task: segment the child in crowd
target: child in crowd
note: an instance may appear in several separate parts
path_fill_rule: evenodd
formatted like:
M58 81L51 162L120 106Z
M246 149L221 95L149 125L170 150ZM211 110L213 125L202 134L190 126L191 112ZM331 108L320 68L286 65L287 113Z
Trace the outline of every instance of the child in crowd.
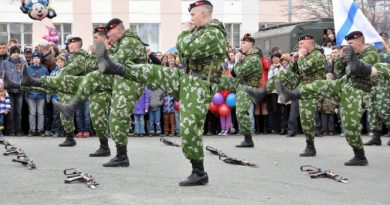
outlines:
M149 98L150 94L149 93L149 89L146 87L143 95L137 101L133 111L134 117L134 121L135 125L134 134L136 136L145 136L145 120L144 118L146 113L148 113L149 105Z
M10 110L11 107L10 104L9 96L6 90L4 89L3 88L3 81L4 80L0 79L0 136L3 136L4 127L4 123L5 115L7 115Z
M226 136L229 132L229 130L231 126L231 113L227 114L229 115L224 116L220 116L221 130L221 132L217 134L221 136ZM228 90L223 90L218 92L223 96L225 101L226 101L226 97L230 94L230 91Z
M26 96L29 109L29 136L33 136L44 135L44 109L46 94L42 92L27 92ZM41 64L43 56L41 52L36 51L32 53L33 61L33 65L28 67L28 72L31 77L38 80L42 76L46 76L50 74L46 67Z
M61 137L64 136L65 131L64 130L62 123L61 124L60 114L59 110L54 106L53 107L52 117L53 121L52 128L53 136L57 137ZM56 68L51 71L50 76L56 76L59 72L64 66L66 61L65 57L62 55L60 55L56 57ZM60 97L58 95L54 94L52 95L51 96L51 101L59 101L60 99Z
M161 135L162 132L161 127L161 108L163 104L163 96L164 92L161 90L150 87L150 95L149 114L149 135Z

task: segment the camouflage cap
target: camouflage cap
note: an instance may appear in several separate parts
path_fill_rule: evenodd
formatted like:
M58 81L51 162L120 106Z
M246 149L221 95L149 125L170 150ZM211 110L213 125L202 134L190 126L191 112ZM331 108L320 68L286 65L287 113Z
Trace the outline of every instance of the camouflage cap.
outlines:
M210 1L204 0L200 0L202 1L197 1L189 5L188 10L189 12L194 8L199 6L208 5L212 7L213 7L213 6Z
M347 35L345 36L345 40L357 39L358 38L363 37L363 33L360 31L354 31L352 32L351 32Z

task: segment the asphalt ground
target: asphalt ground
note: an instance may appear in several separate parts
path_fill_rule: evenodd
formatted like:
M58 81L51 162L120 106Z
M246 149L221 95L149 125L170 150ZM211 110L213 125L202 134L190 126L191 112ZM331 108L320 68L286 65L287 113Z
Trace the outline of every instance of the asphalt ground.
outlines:
M204 136L204 144L223 150L225 154L255 162L259 166L255 168L228 164L221 161L215 156L205 150L205 168L208 173L210 181L208 185L193 187L179 187L178 182L190 175L191 167L179 148L165 145L160 142L158 137L129 137L128 153L131 165L127 168L106 168L101 166L112 157L92 158L87 155L98 148L98 138L77 139L77 147L57 147L65 138L43 137L5 137L13 144L23 149L26 153L37 165L37 169L30 170L18 163L10 162L16 156L0 156L0 204L138 204L208 204L230 204L234 205L273 204L390 204L390 162L390 146L386 145L365 148L369 166L363 167L347 167L342 164L354 155L344 138L336 136L319 137L315 139L317 157L304 158L297 156L305 147L305 138L301 135L292 138L276 135L255 135L255 149L241 149L233 147L242 140L243 136ZM89 189L85 183L65 184L63 170L69 168L75 168L93 175L99 184L96 189ZM349 179L349 183L345 184L326 178L311 179L308 174L299 170L300 166L308 164L326 169ZM110 147L115 155L114 144L110 139ZM171 137L170 140L180 142L179 138ZM389 138L383 138L383 143L386 144ZM369 137L364 135L363 140L367 141ZM1 144L0 151L4 150Z

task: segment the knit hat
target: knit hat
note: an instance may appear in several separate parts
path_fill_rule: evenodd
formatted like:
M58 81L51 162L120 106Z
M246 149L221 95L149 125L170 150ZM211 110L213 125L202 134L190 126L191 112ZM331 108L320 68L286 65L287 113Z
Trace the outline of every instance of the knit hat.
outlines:
M40 58L40 59L42 63L42 57L43 59L42 53L39 51L34 51L32 54L32 58L36 57Z

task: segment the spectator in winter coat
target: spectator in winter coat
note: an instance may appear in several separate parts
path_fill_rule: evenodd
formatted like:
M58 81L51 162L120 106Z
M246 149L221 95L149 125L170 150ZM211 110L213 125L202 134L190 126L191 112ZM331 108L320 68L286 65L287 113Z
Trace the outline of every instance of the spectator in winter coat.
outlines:
M44 109L46 94L41 92L27 92L26 94L27 102L29 106L29 122L30 126L29 131L29 136L36 135L44 135ZM45 76L49 75L49 73L45 66L43 66L41 62L42 60L42 56L41 52L37 51L32 53L33 59L33 65L28 67L28 72L31 77L38 80L41 76ZM38 119L38 122L35 120Z
M137 101L133 111L134 116L135 126L134 135L137 136L145 136L145 121L144 117L147 112L148 114L149 104L149 99L150 93L149 95L149 90L146 86L144 93Z

